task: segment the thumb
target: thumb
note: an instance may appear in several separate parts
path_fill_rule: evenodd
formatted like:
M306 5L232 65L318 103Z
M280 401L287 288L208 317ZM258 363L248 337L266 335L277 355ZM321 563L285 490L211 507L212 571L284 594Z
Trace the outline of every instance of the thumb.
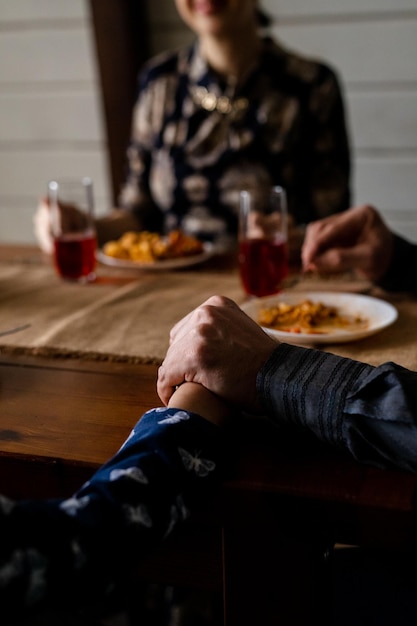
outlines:
M42 251L48 254L52 254L53 250L53 241L50 228L49 203L47 198L41 198L38 203L38 207L33 217L33 227L35 236L37 240L38 244Z

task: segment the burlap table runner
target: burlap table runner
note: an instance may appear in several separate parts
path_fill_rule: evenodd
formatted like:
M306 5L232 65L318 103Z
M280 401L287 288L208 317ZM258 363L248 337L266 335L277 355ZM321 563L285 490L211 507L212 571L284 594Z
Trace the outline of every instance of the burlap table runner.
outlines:
M0 264L0 332L17 327L24 327L19 332L0 336L0 352L5 353L22 353L46 355L73 356L94 359L106 359L158 363L162 361L168 346L169 332L172 326L192 309L213 294L220 293L241 302L244 297L237 274L212 271L203 272L137 273L137 277L119 281L101 281L86 285L82 285L61 281L49 265Z
M123 281L99 281L93 284L81 285L63 282L55 274L53 268L48 265L0 263L0 332L17 327L25 327L18 332L0 337L0 353L22 353L95 359L158 363L163 360L168 345L169 331L176 322L210 296L216 293L226 295L240 303L245 299L236 271L221 272L208 269L201 271L184 271L159 274L139 272ZM389 298L399 311L399 318L392 326L369 338L347 344L334 344L322 347L328 351L376 365L388 361L394 361L408 368L417 370L417 299ZM315 285L314 289L329 290L329 283ZM304 289L302 281L295 289ZM312 288L311 283L306 282L305 289Z

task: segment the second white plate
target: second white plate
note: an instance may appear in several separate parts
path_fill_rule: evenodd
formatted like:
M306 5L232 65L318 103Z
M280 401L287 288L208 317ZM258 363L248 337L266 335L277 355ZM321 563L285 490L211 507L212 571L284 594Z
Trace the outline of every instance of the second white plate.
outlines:
M359 316L369 321L367 327L359 330L352 330L335 328L332 332L321 334L295 333L282 331L263 327L266 332L280 341L296 344L309 344L346 343L367 337L379 332L391 324L397 319L398 313L395 307L384 301L370 296L348 293L324 292L282 292L277 295L254 299L242 304L241 309L257 322L260 309L271 306L279 302L285 302L291 305L297 304L307 299L313 302L321 302L326 305L337 307L340 314L353 317Z
M145 263L112 257L107 255L101 250L97 251L96 256L97 260L102 263L110 266L128 269L138 269L148 271L165 271L191 267L199 264L209 259L214 253L214 247L209 243L205 243L203 252L199 254L170 259L159 260L152 263Z

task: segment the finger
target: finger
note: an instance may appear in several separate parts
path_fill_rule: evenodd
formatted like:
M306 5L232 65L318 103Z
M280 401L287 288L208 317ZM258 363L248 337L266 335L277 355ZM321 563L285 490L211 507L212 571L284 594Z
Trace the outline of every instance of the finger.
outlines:
M317 271L325 273L338 273L355 269L360 269L367 262L367 250L366 246L358 245L348 248L333 248L319 255L315 260L315 266Z
M323 254L333 248L337 248L354 246L359 238L366 223L367 217L367 207L366 206L355 207L345 212L317 222L312 223L307 229L305 240L301 253L302 263L304 270L318 267L321 263Z
M38 204L37 210L32 218L34 233L40 248L44 252L51 255L53 251L53 242L50 225L50 221L49 206L45 198L41 198Z
M349 269L354 269L360 274L371 280L377 279L385 270L384 262L388 256L381 258L375 257L375 250L365 241L352 248L343 251L343 264ZM389 256L389 251L385 247L384 251Z
M224 309L239 309L238 305L232 300L223 296L215 295L209 298L174 325L170 332L170 345L180 340L192 329L201 324L214 324L217 313Z
M162 402L167 405L170 398L173 394L176 388L185 382L198 382L193 374L192 370L188 368L186 360L180 350L175 347L172 351L169 347L166 357L158 370L157 385L157 392Z
M162 402L166 405L175 390L175 388L185 382L184 370L176 367L177 360L170 359L169 350L166 357L158 370L157 385L157 392Z
M324 222L316 222L308 225L306 231L303 243L301 249L301 259L303 268L306 269L313 263L320 247L320 243L323 238L322 232L326 225Z
M188 328L194 324L194 319L199 315L199 311L207 304L211 301L213 297L211 297L187 314L181 319L171 328L170 333L170 344L176 341L184 335Z
M158 371L157 386L157 392L160 399L165 406L167 406L169 401L175 390L177 386L178 386L184 382L180 377L175 378L172 374L172 369L170 380L176 380L175 384L170 384L165 375L165 370L163 365L161 365Z
M184 333L186 328L190 325L190 320L194 317L195 310L193 310L176 323L171 329L169 335L169 339L170 345L182 337Z

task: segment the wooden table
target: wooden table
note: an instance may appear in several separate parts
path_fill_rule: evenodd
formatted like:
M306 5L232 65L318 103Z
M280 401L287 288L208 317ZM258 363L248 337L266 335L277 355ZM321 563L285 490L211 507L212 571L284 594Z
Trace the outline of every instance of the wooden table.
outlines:
M290 624L301 625L326 623L323 577L329 576L323 557L327 547L337 543L359 544L406 554L414 544L414 528L416 476L398 471L383 471L357 464L349 458L308 439L294 441L284 438L267 422L254 425L248 420L233 440L237 453L237 460L218 497L208 510L201 511L139 569L137 579L224 590L225 626ZM15 497L68 496L101 464L116 451L142 413L160 403L155 390L157 365L45 358L25 355L4 355L0 354L0 493ZM10 258L10 250L2 249L0 256Z

